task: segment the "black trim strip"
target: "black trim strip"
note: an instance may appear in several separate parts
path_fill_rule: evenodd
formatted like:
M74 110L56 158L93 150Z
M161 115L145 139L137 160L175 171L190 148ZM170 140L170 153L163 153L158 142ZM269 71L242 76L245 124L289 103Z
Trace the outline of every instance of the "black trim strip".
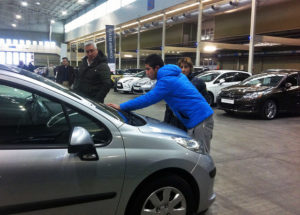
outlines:
M111 192L109 193L105 193L89 195L73 197L60 199L49 200L37 202L27 203L15 205L12 205L0 207L0 214L3 215L15 213L20 213L33 211L47 209L66 206L91 202L109 199L115 198L116 194L115 192Z

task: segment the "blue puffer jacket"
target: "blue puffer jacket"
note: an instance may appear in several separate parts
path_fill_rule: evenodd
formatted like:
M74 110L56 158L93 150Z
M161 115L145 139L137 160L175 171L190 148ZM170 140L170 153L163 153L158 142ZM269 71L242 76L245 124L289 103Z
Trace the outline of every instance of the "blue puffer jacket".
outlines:
M186 76L181 73L181 69L175 65L165 65L164 67L160 68L157 74L157 82L154 88L146 94L121 104L120 106L121 110L129 111L143 108L149 106L158 102L164 99L169 106L180 121L189 129L194 127L213 114L213 111L202 95L198 91L188 79Z

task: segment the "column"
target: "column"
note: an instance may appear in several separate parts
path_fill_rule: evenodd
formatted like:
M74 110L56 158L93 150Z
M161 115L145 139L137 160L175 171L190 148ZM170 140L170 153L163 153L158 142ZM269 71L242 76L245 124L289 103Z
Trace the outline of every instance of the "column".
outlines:
M196 66L200 66L200 54L201 50L200 49L202 33L202 17L203 5L202 0L199 0L199 4L198 9L199 13L198 14L198 18L197 35L197 40L196 57Z
M138 28L137 43L137 67L139 70L140 66L140 30L141 26L140 25L140 20L138 24Z
M254 51L255 39L255 34L256 16L256 0L252 0L251 20L250 35L249 51L248 66L248 71L251 75L253 71Z
M162 58L164 62L165 60L165 46L166 30L166 15L164 12L163 17L163 22L162 37Z

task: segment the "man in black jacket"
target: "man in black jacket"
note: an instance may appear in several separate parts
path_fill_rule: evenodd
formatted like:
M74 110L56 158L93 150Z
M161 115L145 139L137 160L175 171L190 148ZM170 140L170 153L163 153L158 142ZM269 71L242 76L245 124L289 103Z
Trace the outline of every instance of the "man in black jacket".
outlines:
M103 103L106 96L110 89L111 85L111 73L107 63L107 57L99 50L98 52L96 43L92 42L85 43L85 48L86 56L82 59L82 63L79 67L79 71L74 86L74 91L81 95L81 96L86 97L93 100L97 102Z
M62 65L57 68L57 71L56 82L68 88L70 88L72 85L74 81L74 71L73 67L69 65L69 62L67 57L63 57L62 60Z

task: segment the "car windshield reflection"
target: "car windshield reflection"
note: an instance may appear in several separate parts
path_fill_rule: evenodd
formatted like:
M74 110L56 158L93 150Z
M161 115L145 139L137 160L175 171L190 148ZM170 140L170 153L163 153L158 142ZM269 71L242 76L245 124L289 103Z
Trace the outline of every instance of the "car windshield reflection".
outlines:
M245 80L241 83L241 85L246 86L254 86L259 87L261 86L274 87L278 85L284 76L285 75L275 75L271 74L273 75L259 75L251 77Z
M214 80L214 79L220 75L220 73L218 72L211 72L207 73L201 73L203 74L196 76L201 79L205 82L210 82Z

